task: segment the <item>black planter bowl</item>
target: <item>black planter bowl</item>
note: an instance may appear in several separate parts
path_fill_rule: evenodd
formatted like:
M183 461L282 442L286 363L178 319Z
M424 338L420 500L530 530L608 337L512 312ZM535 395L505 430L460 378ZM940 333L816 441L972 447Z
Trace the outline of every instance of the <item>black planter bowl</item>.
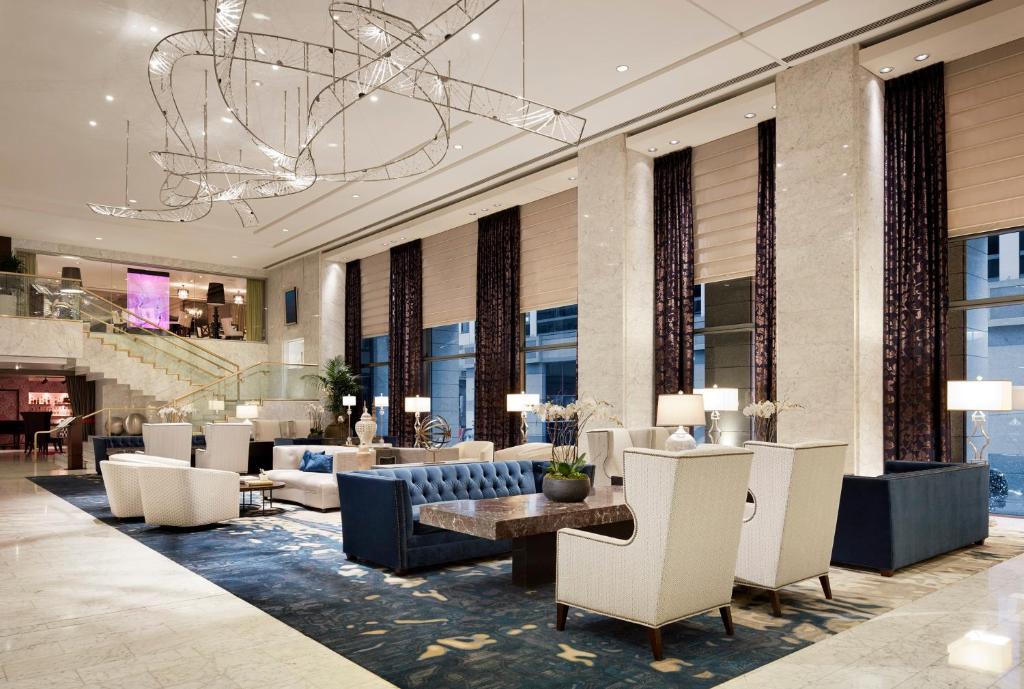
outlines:
M549 476L545 476L543 480L542 492L550 501L567 503L576 502L582 502L590 494L590 480L588 476L581 479L565 479Z

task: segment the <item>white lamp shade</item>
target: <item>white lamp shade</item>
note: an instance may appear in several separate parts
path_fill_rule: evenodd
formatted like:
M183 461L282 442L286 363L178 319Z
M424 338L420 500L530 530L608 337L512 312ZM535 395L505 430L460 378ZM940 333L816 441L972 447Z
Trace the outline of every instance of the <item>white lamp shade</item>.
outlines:
M722 388L715 386L711 388L695 389L694 393L703 397L704 411L737 411L739 407L738 402L738 389L734 388Z
M208 407L210 411L224 411L225 407L225 403L224 400L217 399L213 399L208 401Z
M342 406L349 407L356 405L356 396L346 395L342 399Z
M376 407L385 408L389 407L389 400L388 396L384 395L374 397L374 403Z
M258 418L258 406L254 404L240 404L236 406L236 410L235 417L243 419L251 419Z
M947 381L947 409L953 411L1008 411L1013 409L1013 389L1011 381L989 380L968 380L964 381Z
M658 396L657 417L656 426L692 426L705 424L704 399L701 395L677 393L678 394L662 394Z
M416 397L406 397L404 402L405 404L405 411L412 413L430 413L430 398L428 397L414 396Z
M507 403L507 411L512 412L519 412L528 411L534 406L540 404L540 398L539 394L518 393L512 393L506 395Z

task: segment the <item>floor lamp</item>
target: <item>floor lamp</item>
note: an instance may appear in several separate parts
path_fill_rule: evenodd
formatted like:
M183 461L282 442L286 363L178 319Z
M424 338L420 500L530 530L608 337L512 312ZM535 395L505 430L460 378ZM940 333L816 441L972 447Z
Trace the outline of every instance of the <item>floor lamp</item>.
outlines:
M721 430L719 424L722 411L738 411L738 388L721 388L715 385L710 388L695 389L694 393L702 396L705 411L710 413L711 423L707 430L708 441L713 444L719 444L721 440Z
M972 427L967 437L973 456L967 461L976 462L984 461L984 453L991 441L987 428L986 411L1013 411L1013 389L1011 381L999 380L979 380L947 381L947 409L951 411L971 411ZM980 446L974 440L979 437L984 439Z
M352 438L352 432L351 413L352 407L356 405L357 401L355 396L349 395L344 395L342 399L342 404L346 409L347 428L346 445L349 446L353 445Z
M382 432L383 426L383 416L386 410L389 406L389 398L385 395L379 395L374 398L374 404L378 419L378 437L381 443L385 440Z

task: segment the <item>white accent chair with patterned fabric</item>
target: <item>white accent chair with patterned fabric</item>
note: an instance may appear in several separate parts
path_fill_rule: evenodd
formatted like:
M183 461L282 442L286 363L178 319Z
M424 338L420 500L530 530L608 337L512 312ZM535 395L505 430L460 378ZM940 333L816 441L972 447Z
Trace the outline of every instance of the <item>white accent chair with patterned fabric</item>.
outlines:
M240 513L240 477L238 473L211 469L165 466L148 464L138 467L138 476L141 493L144 520L148 524L177 527L198 527L238 518Z
M611 476L623 476L623 453L629 448L635 448L664 450L672 429L660 427L649 427L630 429L620 428L598 429L585 432L587 463L595 466L595 485L611 486Z
M152 456L169 458L191 462L193 427L191 423L145 423L142 428L145 454Z
M655 661L663 658L661 629L668 624L718 609L728 635L734 634L730 603L752 455L750 449L709 446L681 452L635 449L624 452L624 497L634 516L635 528L632 538L624 540L574 529L561 529L557 534L556 586L557 630L564 630L569 606L647 626Z
M837 520L847 444L835 442L807 442L796 444L749 442L744 446L754 451L749 489L754 501L743 524L736 568L736 583L769 590L773 615L782 616L779 589L794 583L815 577L819 578L825 597L831 600L832 594L828 574Z
M245 474L248 470L249 442L253 427L248 423L217 423L207 424L204 428L206 447L197 449L195 455L195 464L197 468L208 468Z
M494 451L493 461L534 459L539 460L550 460L552 456L553 443L533 442L526 443Z
M119 519L134 518L144 516L138 474L138 470L141 466L150 465L181 467L189 467L189 462L170 458L154 457L139 453L118 453L103 461L102 476L109 506L113 516Z
M463 441L451 446L459 451L459 459L475 459L489 462L494 460L495 446L493 442L489 441Z

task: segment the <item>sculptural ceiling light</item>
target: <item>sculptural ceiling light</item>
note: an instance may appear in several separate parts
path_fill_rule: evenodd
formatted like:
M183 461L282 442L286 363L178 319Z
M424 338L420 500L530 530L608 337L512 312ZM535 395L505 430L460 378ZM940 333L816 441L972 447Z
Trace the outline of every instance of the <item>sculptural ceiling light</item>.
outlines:
M186 222L206 217L215 202L230 203L245 227L259 223L250 201L304 192L318 180L335 182L389 180L420 174L440 164L450 144L451 111L473 114L570 145L579 143L585 123L584 118L516 96L450 76L450 63L442 73L430 60L433 54L500 0L463 0L443 5L441 11L418 25L392 13L350 2L331 2L326 10L334 38L349 42L348 47L322 45L279 36L240 30L247 0L215 0L214 28L187 30L168 35L156 44L149 61L149 80L171 144L150 155L166 175L159 196L166 209L143 209L90 203L90 208L98 214L127 219ZM313 155L313 144L333 120L346 127L346 110L378 91L394 94L426 104L437 125L431 138L399 156L358 165L358 169L320 169ZM206 108L199 138L179 107L172 80L177 62L198 56L210 59L220 95L265 165L250 165L209 156L208 151L220 149L216 141L207 142ZM264 118L250 117L248 66L290 70L307 84L295 139L289 147L286 112L284 143L276 141L280 121L268 127L258 125Z

